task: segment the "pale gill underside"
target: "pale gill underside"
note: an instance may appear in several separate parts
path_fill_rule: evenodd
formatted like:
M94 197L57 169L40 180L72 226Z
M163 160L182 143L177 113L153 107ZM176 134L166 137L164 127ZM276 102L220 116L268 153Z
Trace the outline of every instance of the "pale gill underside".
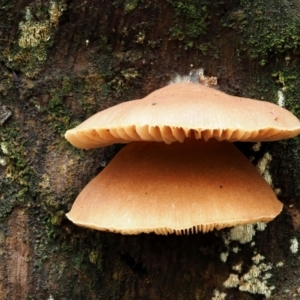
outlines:
M300 132L287 130L284 131L272 128L263 129L254 131L247 131L239 129L188 129L166 126L157 126L153 127L146 125L138 127L131 125L132 126L106 129L99 128L87 130L83 130L79 133L74 130L68 132L66 136L69 141L76 147L86 149L102 147L110 145L114 143L128 143L134 141L148 141L165 142L167 145L177 141L182 143L187 138L203 139L206 141L209 139L214 138L220 141L226 140L231 142L240 141L249 141L253 142L262 141L274 141L292 137L300 133Z

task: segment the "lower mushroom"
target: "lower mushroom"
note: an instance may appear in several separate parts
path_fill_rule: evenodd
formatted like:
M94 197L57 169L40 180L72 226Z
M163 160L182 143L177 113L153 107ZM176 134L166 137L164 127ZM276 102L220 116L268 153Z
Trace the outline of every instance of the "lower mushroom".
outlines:
M154 232L158 234L166 234L170 233L183 234L194 233L199 231L206 232L242 224L248 224L258 222L267 222L275 218L282 211L282 203L279 202L271 188L254 167L230 142L211 140L207 141L189 139L182 143L173 143L169 145L157 142L133 142L124 147L115 157L107 167L87 185L79 195L67 217L76 224L86 227L125 234L134 234Z

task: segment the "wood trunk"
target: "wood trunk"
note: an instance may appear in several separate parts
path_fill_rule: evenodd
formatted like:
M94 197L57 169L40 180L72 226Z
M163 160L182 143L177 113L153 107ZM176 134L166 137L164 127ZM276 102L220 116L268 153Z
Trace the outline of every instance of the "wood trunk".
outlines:
M204 68L206 76L218 76L219 88L226 93L279 103L300 117L300 62L299 58L300 42L300 6L298 1L229 1L113 0L72 0L22 0L18 1L0 0L0 264L0 299L215 299L264 299L269 292L263 292L262 286L271 293L270 299L289 299L300 297L300 260L297 252L300 235L300 138L279 142L263 143L258 151L254 151L251 142L236 145L256 164L265 162L267 152L273 157L266 167L280 200L284 203L283 212L262 231L257 231L251 242L243 244L233 241L228 245L224 241L230 229L187 236L161 236L153 234L130 236L93 231L75 226L65 217L80 190L97 174L101 171L119 149L118 145L89 151L74 149L64 138L64 132L98 111L124 101L143 97L152 91L167 84L176 73L187 74L194 68ZM223 286L231 274L236 274L241 281L233 288ZM261 269L260 274L248 275L254 265ZM265 257L263 261L255 262L258 254Z

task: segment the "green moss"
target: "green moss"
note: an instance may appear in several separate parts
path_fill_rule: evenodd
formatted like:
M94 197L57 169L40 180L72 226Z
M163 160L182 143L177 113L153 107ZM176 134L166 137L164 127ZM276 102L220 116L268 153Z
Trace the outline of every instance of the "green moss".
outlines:
M279 87L282 87L283 92L285 99L285 107L292 111L300 119L300 104L298 100L300 89L299 82L300 78L299 67L300 69L300 64L297 60L290 65L288 67L284 64L279 65L276 69L276 72L272 74L274 76L276 73L275 79Z
M15 130L13 126L10 125L0 129L1 135L1 144L0 155L5 161L5 165L1 168L4 168L0 185L1 194L0 199L0 221L4 220L14 207L22 205L27 202L30 197L29 195L34 193L35 187L34 189L36 177L34 170L29 166L27 157L28 151L28 144L22 138L20 132Z
M246 86L243 90L246 96L278 103L278 92L280 91L284 98L284 106L299 118L300 116L300 107L299 100L300 88L298 83L300 79L300 75L299 71L300 65L298 55L300 48L300 39L299 35L300 25L300 20L299 15L295 12L299 10L299 5L298 1L257 1L241 1L237 6L229 15L221 19L223 26L235 32L236 40L238 46L237 55L241 60L248 60L252 68L249 74L249 79ZM297 167L300 163L300 149L299 138L296 138L270 144L268 148L272 155L273 159L271 164L274 186L283 189L281 197L288 197L290 198L299 197L300 193L300 186L298 183L300 176L300 171Z
M101 101L101 95L108 85L101 74L97 73L90 74L85 74L81 76L73 77L75 76L65 76L61 78L57 78L53 88L50 91L48 106L40 109L40 111L47 115L47 119L52 129L56 132L63 136L66 131L67 130L77 125L86 118L99 111L99 105ZM110 82L110 90L116 78L113 78ZM76 112L72 112L72 108L76 103Z
M124 3L124 10L125 14L129 13L130 12L136 8L138 4L139 0L125 0Z
M245 96L268 101L278 104L278 92L280 91L285 99L283 101L284 107L300 118L300 106L299 102L300 86L297 84L300 79L300 72L299 74L300 63L297 59L288 63L284 61L275 65L269 66L258 66L259 72L252 73L245 89ZM273 158L271 164L271 174L273 179L274 187L282 189L282 193L280 197L292 199L300 196L300 184L298 184L300 176L300 169L294 166L300 165L300 140L298 136L296 138L270 143L266 143L265 150L270 152Z
M295 0L291 1L283 1L279 2L274 0L266 2L261 0L251 1L243 0L230 15L222 19L223 26L231 28L236 32L240 44L239 51L246 53L252 58L257 60L261 66L272 63L276 60L283 60L288 56L298 54L300 47L300 38L299 34L300 24L300 20L295 11L299 10L299 2Z
M297 21L295 16L282 15L288 18L281 21L275 10L276 4L273 0L267 4L261 1L235 3L236 9L225 23L228 11L216 9L219 4L212 4L208 1L169 1L165 2L135 0L106 2L97 5L95 1L88 7L78 2L68 2L70 20L76 16L90 16L70 24L67 19L60 33L64 37L73 36L68 40L60 39L58 46L61 52L54 56L58 65L63 67L52 76L46 77L40 71L45 65L47 56L48 67L52 62L48 54L58 28L50 26L48 41L41 40L35 47L23 48L18 43L23 31L15 29L15 39L2 43L0 54L5 72L0 72L0 102L13 107L13 115L0 130L1 142L8 145L9 153L5 154L0 149L0 156L6 158L6 166L0 166L0 220L5 222L14 208L21 206L29 216L30 226L28 239L32 250L29 266L35 265L31 275L40 290L31 291L30 299L39 299L51 296L55 299L84 299L88 294L90 299L119 298L126 294L129 300L137 278L152 282L159 268L157 264L151 264L154 256L165 263L165 245L169 245L173 237L120 237L73 226L65 216L81 187L99 170L97 166L103 153L99 150L91 153L77 150L68 144L62 136L66 131L97 111L122 101L143 95L167 80L168 72L173 70L180 72L189 65L191 56L194 64L204 61L203 53L208 53L217 36L221 31L223 45L227 42L227 33L236 33L236 44L231 46L240 50L240 59L250 59L244 66L254 66L249 72L249 81L239 90L254 98L264 98L276 103L278 90L283 88L287 107L299 116L298 87L300 66L294 53L298 46L293 46L288 36L295 31ZM299 165L299 139L295 139L269 145L273 157L271 174L274 178L274 185L288 191L286 195L299 195L300 188L297 184L300 175L295 165ZM214 253L210 245L216 245L216 241L210 241L204 251L199 247L185 247L185 251L199 251L198 261L203 260L196 270L206 270L203 277L209 280L214 270L207 268L207 261L219 261L205 254ZM229 53L221 53L220 60L212 60L211 69L219 68L226 61L226 70L222 79L238 74L239 66L229 66L231 60L226 58L233 53L225 47ZM49 4L35 0L30 8L37 17L35 21L50 21ZM11 20L16 17L15 27L21 21L25 22L23 10L23 17L9 14L13 1L1 1L0 17ZM145 273L136 277L123 258L127 251L132 255L134 263L145 262ZM273 25L288 22L287 27L274 30L276 36L264 37L272 31L272 26L258 19L269 15L268 5L272 7L271 14L277 16ZM72 61L76 52L76 68L69 68L69 64L62 64L65 43L70 44L68 56ZM123 18L123 25L107 23L102 17L104 12ZM29 81L21 75L17 84L11 69L18 70L33 78L40 73L41 78ZM182 298L187 298L193 287L183 280ZM256 12L252 16L250 6L265 9L262 15ZM223 17L225 35L219 28L219 18ZM113 285L105 287L102 270L104 263L106 281ZM278 41L279 29L284 31L284 42ZM59 184L53 182L57 177L63 184L63 190L58 190ZM148 240L149 244L143 249L152 249L148 253L139 247ZM210 234L193 239L202 243ZM182 49L188 49L190 58L185 58ZM69 171L68 176L57 166L63 166ZM12 36L14 31L7 28L0 33L9 32ZM64 288L57 288L63 278ZM204 297L211 297L202 288ZM174 61L173 57L180 57L181 61ZM260 28L260 24L265 24L267 29ZM43 288L38 282L47 283ZM279 8L287 4L278 3ZM76 170L69 168L72 163ZM132 289L122 289L132 285ZM223 8L230 4L224 2ZM111 149L106 151L112 155ZM111 240L106 244L109 236Z
M300 171L296 166L300 166L300 137L288 140L277 142L274 146L272 153L273 159L271 172L274 174L274 186L282 189L282 197L287 197L288 195L289 200L300 196L300 185L299 181Z
M179 40L185 49L193 48L197 48L203 50L199 41L199 37L207 34L210 16L208 7L211 1L201 1L189 0L187 1L170 1L170 5L172 6L174 18L173 25L170 29L170 33L171 39Z

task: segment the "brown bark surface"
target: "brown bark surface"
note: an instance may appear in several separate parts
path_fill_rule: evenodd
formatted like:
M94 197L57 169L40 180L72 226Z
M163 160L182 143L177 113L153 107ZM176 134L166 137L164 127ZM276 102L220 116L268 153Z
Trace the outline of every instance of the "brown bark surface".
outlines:
M268 152L272 157L267 169L284 205L283 213L263 231L257 231L252 241L244 244L233 241L228 245L223 240L230 230L185 236L159 236L155 234L131 236L99 232L75 226L65 217L77 195L87 182L101 171L119 149L118 145L87 151L75 149L64 140L64 132L96 112L120 102L143 97L152 91L165 85L175 73L186 74L193 68L204 68L207 75L218 77L220 89L230 94L277 102L282 92L286 107L299 117L300 112L298 83L300 79L299 40L300 18L298 1L207 1L88 0L60 1L16 1L0 0L0 255L0 299L225 299L264 299L265 295L240 291L241 284L227 289L223 284L232 273L242 278L254 265L268 268L253 278L269 287L273 286L271 299L292 299L300 297L300 262L295 243L300 237L300 147L299 138L283 142L263 144L258 151L254 151L251 144L245 143L237 146L258 165ZM252 258L260 254L266 258L256 264ZM229 253L226 262L221 261L222 253Z

